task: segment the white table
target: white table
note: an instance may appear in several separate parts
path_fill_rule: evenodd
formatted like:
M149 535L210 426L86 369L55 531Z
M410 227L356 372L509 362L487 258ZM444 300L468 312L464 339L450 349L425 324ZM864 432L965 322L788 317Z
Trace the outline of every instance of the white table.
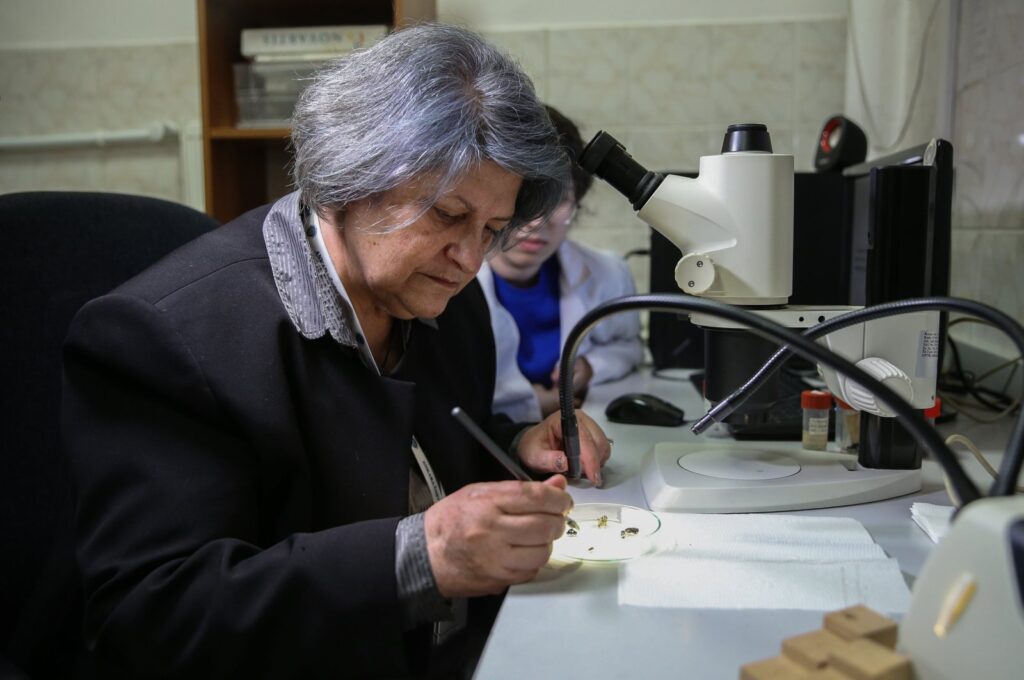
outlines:
M618 605L618 566L587 563L560 569L545 568L534 582L510 588L477 668L476 680L536 678L737 678L741 664L779 654L782 639L821 627L822 612L791 610L706 610L627 607ZM604 470L605 486L599 490L580 484L569 489L577 503L603 501L647 507L638 478L643 455L658 441L698 439L687 427L664 428L608 423L603 408L613 397L628 392L649 392L670 400L685 410L688 421L704 413L702 399L681 372L677 381L657 378L644 371L617 382L593 387L583 407L615 441L613 457ZM898 562L910 586L934 545L910 518L910 506L914 500L949 505L936 464L926 460L923 471L924 487L920 493L876 503L801 512L795 514L851 517L861 522L880 546ZM946 435L956 431L971 437L985 452L1002 452L1009 429L1008 420L996 427L973 426L961 416ZM960 457L975 482L989 483L981 467ZM996 466L1000 456L989 456Z

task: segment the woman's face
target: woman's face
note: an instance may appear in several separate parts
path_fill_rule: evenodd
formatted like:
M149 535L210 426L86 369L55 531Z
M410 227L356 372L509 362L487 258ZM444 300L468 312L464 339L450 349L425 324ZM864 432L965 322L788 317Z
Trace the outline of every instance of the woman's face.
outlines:
M549 257L554 254L566 237L576 213L576 202L574 193L570 190L563 198L549 218L545 220L535 220L523 229L524 236L512 247L495 255L493 260L500 260L499 265L504 264L506 268L536 272Z
M402 319L435 317L443 312L449 300L466 286L477 274L485 254L500 230L513 218L521 178L488 160L458 182L415 221L405 228L382 234L375 227L403 222L421 210L418 201L427 191L419 182L406 183L377 199L354 203L325 220L339 228L325 230L324 236L341 279L360 316L385 314ZM341 246L332 249L332 241Z

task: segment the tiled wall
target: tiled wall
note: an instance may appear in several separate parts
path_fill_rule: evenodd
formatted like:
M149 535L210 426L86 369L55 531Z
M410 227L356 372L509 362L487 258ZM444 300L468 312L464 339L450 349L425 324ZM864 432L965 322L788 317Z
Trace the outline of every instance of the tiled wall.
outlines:
M199 93L196 43L173 44L123 47L15 50L0 50L0 137L17 137L102 130L115 131L144 127L163 119L180 126L199 119ZM21 152L0 151L0 193L27 190L57 189L114 191L143 194L181 201L183 196L182 173L177 142L173 139L163 143Z
M955 187L954 191L952 260L952 293L989 303L1024 323L1024 40L1024 4L1017 0L964 0L961 5L954 129ZM973 324L955 329L955 335L1004 356L1017 356L1016 350L996 331Z
M578 123L585 140L602 128L617 137L638 161L652 169L695 170L700 156L720 152L723 134L729 123L762 122L768 124L776 151L796 154L796 169L811 169L814 141L826 116L843 110L846 32L846 19L799 22L688 25L597 29L568 29L486 33L488 37L518 58L533 79L541 97ZM595 182L572 235L583 242L623 253L648 246L648 228L634 216L627 201L603 182ZM630 260L641 291L647 288L647 258L637 257Z
M541 96L578 122L586 138L601 128L614 134L640 162L654 169L695 169L700 155L718 153L728 123L757 121L769 124L776 151L797 153L797 169L809 169L814 139L825 117L843 109L846 27L845 19L807 22L685 25L596 29L565 29L491 33L487 36L517 57L533 78ZM131 128L162 118L178 123L199 119L197 49L195 43L157 46L0 51L0 136ZM182 180L176 142L166 144L25 153L0 152L0 192L34 189L116 190L182 200ZM586 243L624 253L647 245L647 227L633 216L627 201L599 181L587 199L574 235ZM647 288L647 259L640 257L630 259L641 291Z

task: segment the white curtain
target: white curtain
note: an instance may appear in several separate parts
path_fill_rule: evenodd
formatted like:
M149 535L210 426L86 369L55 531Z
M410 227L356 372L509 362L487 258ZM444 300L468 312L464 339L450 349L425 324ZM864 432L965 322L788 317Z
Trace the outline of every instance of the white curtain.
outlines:
M957 0L849 0L845 110L848 116L865 130L869 142L868 158L877 157L928 141L935 136L951 139L955 68Z

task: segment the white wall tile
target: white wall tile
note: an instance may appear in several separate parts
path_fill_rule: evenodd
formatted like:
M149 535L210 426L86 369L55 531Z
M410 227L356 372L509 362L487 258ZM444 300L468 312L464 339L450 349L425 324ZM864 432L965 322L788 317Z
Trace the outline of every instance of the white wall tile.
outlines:
M954 231L952 241L951 293L956 296L980 301L989 304L1019 320L1024 318L1024 231L960 230ZM1018 353L1003 333L974 324L957 331L957 336L1003 356L1014 356Z
M633 45L630 55L627 82L630 94L630 122L635 125L678 125L683 126L706 125L715 121L712 103L711 69L712 33L706 26L674 26L639 28L626 31L625 39Z
M987 112L985 124L989 140L985 165L985 181L984 208L987 213L984 226L1024 230L1024 62L999 72L989 78ZM1024 54L1024 43L1019 50Z
M131 47L104 48L97 50L99 92L103 93L99 110L101 125L107 129L120 129L141 126L155 120L168 120L178 123L199 118L197 57L194 45L158 45L143 48Z
M129 47L18 50L0 51L0 136L42 135L71 132L113 131L141 127L159 119L179 124L199 118L199 84L196 47L195 43ZM177 144L170 144L57 149L0 155L0 191L47 190L91 190L146 194L181 201L182 192Z
M958 24L957 79L957 88L967 87L987 76L990 47L993 41L993 27L989 19L990 10L992 3L988 0L961 0Z
M547 31L539 30L531 31L515 31L483 32L485 37L517 60L522 68L533 81L535 89L542 99L546 99L550 96L547 91Z
M791 23L719 25L713 27L712 72L714 111L717 120L722 123L764 122L770 125L781 123L791 125L794 119L795 81L795 25Z
M842 112L844 107L846 42L847 24L845 20L837 20L796 24L797 55L796 72L796 118L799 123L808 123L819 128L827 117Z
M988 18L992 29L990 33L993 39L991 47L992 52L989 67L989 73L996 73L1009 67L1024 64L1024 3L1019 0L991 0Z
M955 118L953 143L955 172L954 177L953 228L973 228L985 225L987 221L985 201L987 165L989 161L991 137L988 126L989 82L982 77L964 88L958 90L955 103Z
M604 29L552 30L547 33L548 42L547 87L550 102L572 119L589 126L607 126L629 124L628 59L632 46L626 41L622 30Z
M1024 63L975 82L957 92L954 143L956 171L954 197L954 228L965 229L997 227L1024 230L1024 121L1019 112L1024 110Z
M122 147L115 149L104 155L101 166L103 186L120 193L147 195L174 201L180 201L181 192L177 146L171 143L154 146L140 147Z
M1024 42L1019 38L1024 26L1024 4L1016 0L965 0L960 4L958 57L953 139L955 164L952 243L951 293L985 302L1024 322L1024 117ZM956 328L957 337L999 354L1012 356L1017 353L1001 333L973 324Z
M68 50L39 50L23 53L19 71L11 75L11 94L22 102L24 117L15 131L19 134L44 134L58 132L69 132L95 129L98 124L97 62L93 51L85 49Z
M676 127L648 128L636 128L632 130L630 152L637 161L652 170L681 171L697 171L700 157L719 153L725 129L713 126L696 129L683 129Z

